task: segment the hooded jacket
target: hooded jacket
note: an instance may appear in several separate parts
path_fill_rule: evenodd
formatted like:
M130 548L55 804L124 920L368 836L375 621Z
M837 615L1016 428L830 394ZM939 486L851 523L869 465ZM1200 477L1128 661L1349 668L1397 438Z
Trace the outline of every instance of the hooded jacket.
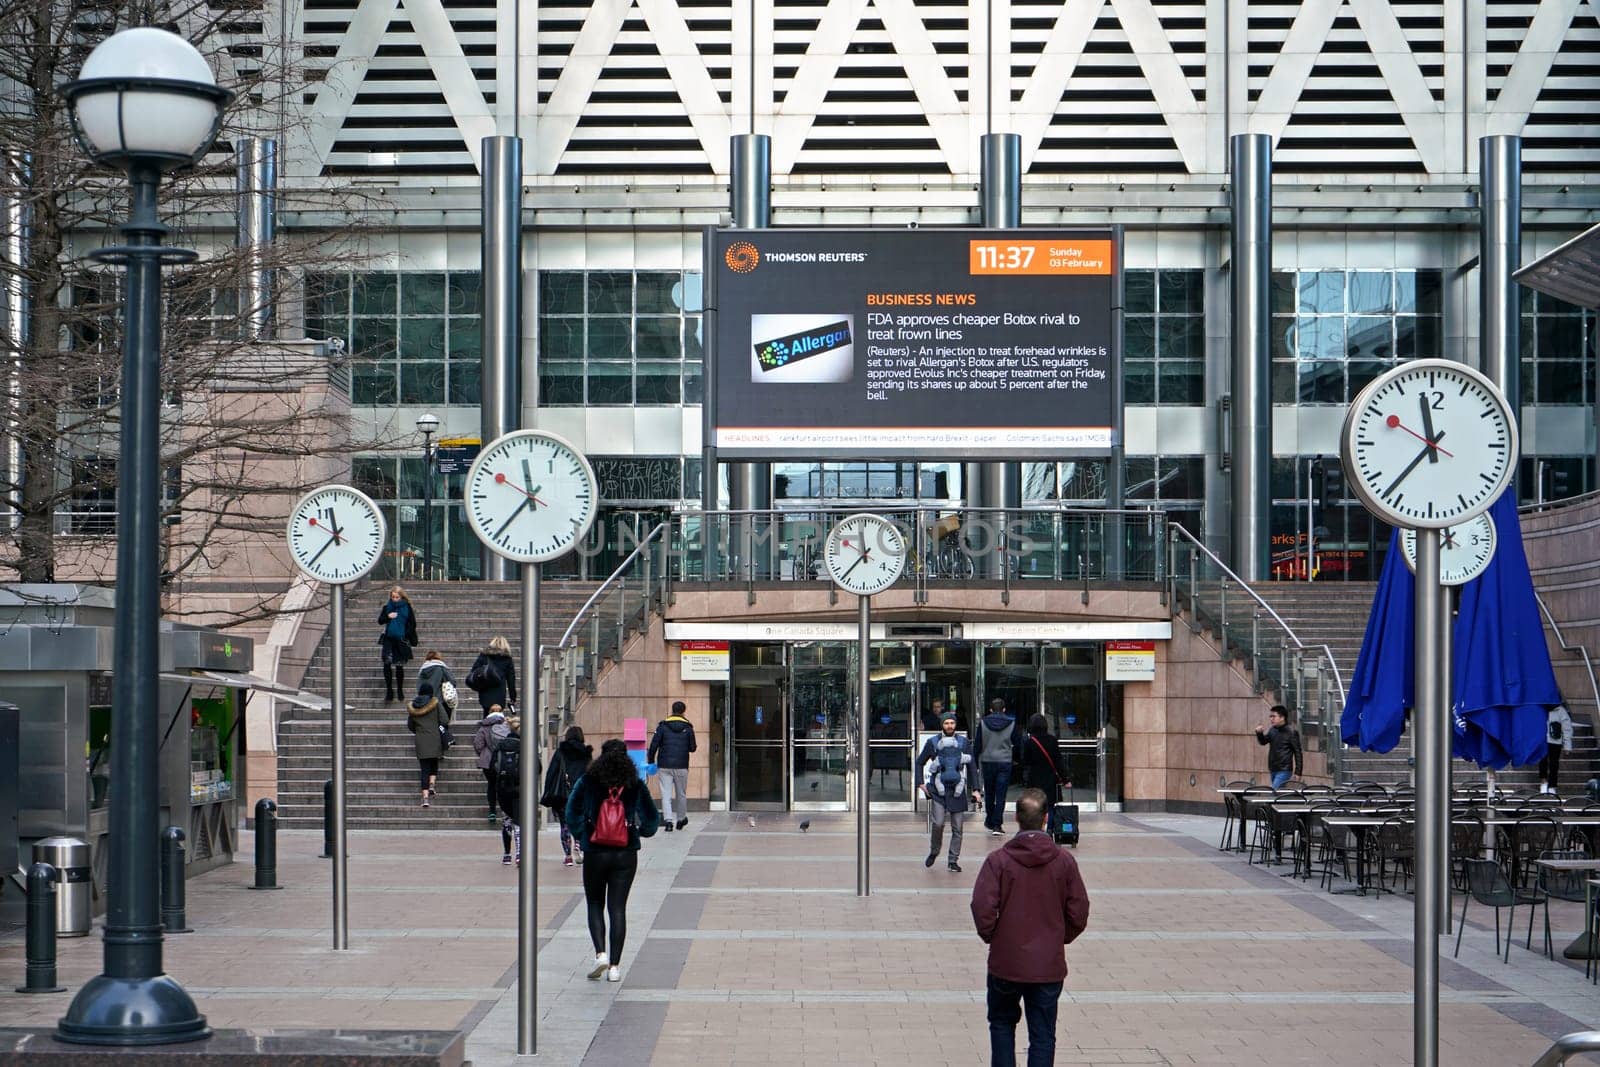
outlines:
M570 794L570 789L586 771L593 758L593 749L591 745L574 740L564 740L557 746L556 757L551 764L551 775L562 775L566 780L566 792Z
M418 691L425 683L433 694L438 695L442 693L442 683L447 680L458 689L458 703L459 701L459 685L454 675L443 661L435 658L431 658L423 661L418 670ZM450 709L446 708L446 714L450 715Z
M666 769L684 769L688 767L690 754L698 750L693 725L683 716L671 715L659 723L647 751L646 761L656 763L658 767Z
M976 741L980 762L1010 765L1019 762L1019 741L1021 732L1018 728L1016 718L1007 711L989 713L980 720Z
M509 735L510 729L505 716L499 712L493 712L481 720L472 739L477 765L480 770L487 770L491 765L495 747L502 739Z
M609 791L585 776L577 780L568 798L564 818L567 829L585 853L591 852L590 832L598 815L600 806ZM654 836L660 825L660 814L647 787L640 779L623 786L620 800L626 810L629 827L629 850L639 851L641 838Z
M1068 973L1063 946L1071 943L1087 928L1089 899L1074 858L1042 831L1022 831L986 858L974 885L971 910L978 935L989 947L987 972L1004 980L1025 983L1051 983L1063 981Z
M485 712L496 703L503 707L508 703L515 703L517 699L516 673L512 657L502 653L485 651L478 655L467 675L469 679L482 667L486 667L494 673L490 676L498 681L477 690L481 707Z
M407 727L413 732L415 752L417 759L436 759L442 757L444 750L439 729L445 722L442 705L430 694L420 693L408 706Z

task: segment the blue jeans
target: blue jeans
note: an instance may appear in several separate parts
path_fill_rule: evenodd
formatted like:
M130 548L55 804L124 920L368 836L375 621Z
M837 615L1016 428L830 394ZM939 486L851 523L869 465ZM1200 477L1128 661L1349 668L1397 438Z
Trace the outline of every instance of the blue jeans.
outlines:
M1050 1067L1054 1061L1058 1002L1064 983L1026 983L1014 982L989 974L987 978L987 1015L990 1033L992 1067L1015 1067L1015 1032L1017 1024L1026 1012L1028 1038L1027 1067Z
M1012 771L1011 764L1000 762L980 762L984 790L985 810L984 826L992 830L1003 830L1003 822L1006 798Z
M1279 771L1271 772L1271 786L1274 790L1279 789L1293 777L1292 771L1285 770Z

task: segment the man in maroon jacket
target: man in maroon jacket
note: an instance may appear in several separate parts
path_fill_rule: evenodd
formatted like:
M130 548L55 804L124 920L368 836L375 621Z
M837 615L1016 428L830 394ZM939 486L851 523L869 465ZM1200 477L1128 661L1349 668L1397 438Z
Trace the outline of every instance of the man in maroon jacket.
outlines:
M1026 788L1016 802L1017 833L1004 847L988 854L974 885L971 909L978 935L988 945L987 1010L991 1042L991 1062L994 1067L1015 1067L1015 1027L1026 1011L1029 1044L1027 1067L1047 1067L1054 1062L1057 1007L1067 969L1063 946L1074 941L1087 926L1089 900L1074 858L1043 831L1049 803L1041 790Z

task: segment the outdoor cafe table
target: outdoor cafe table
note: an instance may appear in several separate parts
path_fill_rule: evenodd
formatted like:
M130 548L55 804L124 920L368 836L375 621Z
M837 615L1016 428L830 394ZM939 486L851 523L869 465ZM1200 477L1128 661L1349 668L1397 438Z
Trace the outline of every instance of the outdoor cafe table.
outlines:
M1596 952L1595 937L1592 920L1593 908L1592 893L1597 879L1586 879L1585 920L1585 931L1563 950L1564 958L1592 960L1600 957ZM1590 857L1566 859L1536 859L1535 864L1540 868L1555 871L1600 872L1600 859Z

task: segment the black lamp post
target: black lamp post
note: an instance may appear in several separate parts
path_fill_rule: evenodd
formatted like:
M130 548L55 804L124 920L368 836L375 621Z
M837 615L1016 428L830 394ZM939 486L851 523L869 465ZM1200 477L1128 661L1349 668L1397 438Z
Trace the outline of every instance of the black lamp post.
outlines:
M423 514L424 536L424 560L423 575L425 580L431 579L432 536L431 519L433 479L433 449L431 443L432 436L437 432L440 422L438 418L430 413L426 413L416 418L416 427L424 437L424 510Z
M161 246L166 229L157 218L157 187L162 173L196 163L214 140L230 93L219 88L206 62L192 46L170 32L144 26L114 34L91 52L78 80L64 87L78 140L95 161L127 170L131 188L130 218L121 228L127 243L93 253L97 260L126 267L117 535L118 540L107 889L103 973L84 984L57 1028L58 1039L84 1044L126 1046L184 1042L211 1034L189 993L163 971L163 935L159 909L158 672L161 475L160 452L160 268L165 263L192 261L195 253Z

